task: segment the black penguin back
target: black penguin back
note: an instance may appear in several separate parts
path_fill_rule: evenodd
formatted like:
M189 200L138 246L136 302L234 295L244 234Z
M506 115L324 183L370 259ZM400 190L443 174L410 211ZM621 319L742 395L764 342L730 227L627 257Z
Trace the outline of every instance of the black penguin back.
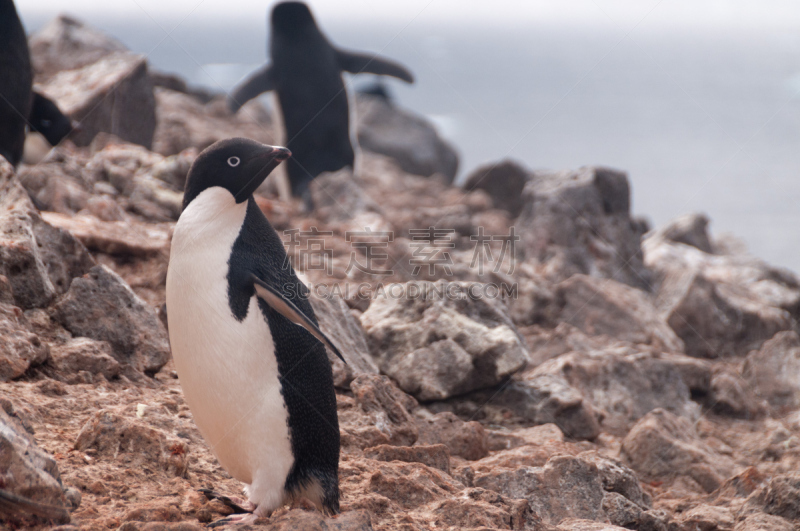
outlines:
M286 147L292 151L293 156L286 164L294 196L302 196L313 178L326 171L336 171L346 166L353 166L355 157L350 138L350 122L348 99L335 49L318 28L307 6L299 2L288 2L276 5L271 16L270 55L276 81L276 90L282 114L286 135Z
M31 108L32 92L32 72L27 40L24 29L17 13L13 0L0 0L0 97L0 148L0 154L16 167L22 157L25 138L25 128Z
M339 513L338 467L340 443L337 410L332 371L324 346L303 328L293 323L259 299L259 307L269 326L274 345L283 397L287 408L291 446L295 461L285 483L285 489L289 494L299 493L315 481L321 486L325 511ZM242 320L246 317L250 299L254 293L250 273L276 287L316 324L316 319L308 298L308 290L299 280L290 266L282 241L251 197L248 201L247 211L241 231L231 251L228 280L230 308L236 318Z

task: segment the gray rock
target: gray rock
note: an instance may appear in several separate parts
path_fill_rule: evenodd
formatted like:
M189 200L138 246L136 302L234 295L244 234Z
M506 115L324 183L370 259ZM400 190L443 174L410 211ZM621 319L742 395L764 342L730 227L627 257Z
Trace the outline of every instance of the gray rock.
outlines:
M670 328L646 294L639 290L609 279L603 280L584 275L575 275L557 285L555 289L556 303L560 309L558 322L564 322L572 325L588 335L603 335L629 342L651 345L659 349L675 352L682 352L684 347L683 343Z
M65 345L52 346L51 351L52 359L58 370L68 374L74 374L80 371L87 371L93 374L102 374L108 381L120 374L120 363L112 356L112 348L110 344L104 341L98 341L83 337L70 339Z
M707 407L722 415L744 419L754 419L763 418L768 412L768 404L753 393L748 384L740 375L729 370L720 370L713 375L710 384L710 393L706 400Z
M495 207L508 211L512 218L517 217L521 212L524 206L523 193L524 188L531 176L529 171L516 162L509 160L504 160L499 162L482 166L470 173L462 186L464 190L471 191L479 189L486 191L491 198Z
M0 157L0 273L8 279L13 291L15 304L24 309L46 307L56 295L56 290L50 279L39 248L34 229L34 221L39 215L29 198L27 193L13 173L13 167Z
M572 403L576 403L581 399L597 410L602 419L602 425L605 430L622 436L641 418L654 409L663 408L683 417L693 420L699 416L699 408L691 399L690 390L683 380L681 371L677 368L674 360L681 360L683 356L670 356L647 350L639 350L631 346L620 345L583 353L569 353L548 361L523 375L521 380L530 386L542 381L559 382L564 388L557 396L572 396Z
M147 73L147 62L144 56L125 51L118 51L103 57L95 62L74 70L65 70L55 74L46 84L36 85L38 90L55 101L64 114L81 123L80 130L73 132L70 138L78 145L85 146L90 144L95 135L101 131L111 133L125 140L151 148L156 124L155 103L151 81Z
M353 316L348 306L342 299L337 297L321 298L311 296L310 301L321 330L330 339L343 355L348 364L346 365L332 353L327 352L333 367L334 379L334 385L348 390L353 379L362 374L378 375L378 369L369 353L365 337L359 320Z
M751 296L745 288L732 284L711 281L699 271L673 269L665 274L659 289L657 303L668 324L684 342L686 353L694 357L714 358L746 355L750 350L759 348L762 343L780 331L790 329L792 325L791 315L785 310L767 304Z
M630 193L627 174L612 169L597 167L588 167L573 171L551 172L535 172L524 188L523 197L525 205L516 223L518 233L521 237L520 246L525 258L543 263L556 280L563 280L575 274L584 274L602 278L610 278L631 286L647 290L650 286L650 274L643 264L640 236L630 215Z
M54 458L39 448L30 434L26 432L22 424L8 414L4 408L0 408L0 455L4 456L0 463L0 477L3 487L0 491L0 515L16 517L36 516L59 523L68 523L70 519L57 465Z
M506 308L500 300L470 296L469 284L439 282L435 283L423 282L386 286L386 293L391 294L393 289L401 287L408 296L401 298L376 298L361 316L371 353L382 372L394 378L402 389L421 400L439 400L498 384L525 366L528 355L522 339L509 317ZM420 297L412 297L413 289L418 289Z
M105 266L101 265L93 268L87 275L74 279L68 291L53 307L53 317L75 336L87 337L100 341L108 341L113 347L113 354L118 361L126 363L147 374L154 374L168 361L170 354L167 334L154 309L141 300L118 275Z
M781 517L760 513L756 513L747 516L736 524L733 531L795 531L796 528L789 522Z
M656 237L660 237L673 242L688 245L707 253L713 253L712 244L707 231L707 227L709 223L708 217L703 214L694 213L681 216L671 221L664 226L658 229Z
M747 357L744 364L743 375L758 396L766 399L773 408L780 414L800 407L800 337L795 331L785 331L777 334L771 339L763 344L760 350L751 352Z
M358 143L362 149L394 158L405 172L423 176L442 175L446 182L451 183L455 178L458 168L458 157L454 149L446 142L440 138L433 126L421 117L397 108L382 98L361 95L356 98Z
M800 281L790 272L775 268L752 256L727 250L725 246L717 245L716 254L709 254L691 246L669 240L659 231L654 231L643 240L646 265L655 272L657 289L656 306L669 325L684 342L687 354L697 357L711 358L747 355L750 351L758 348L778 332L792 328L792 317L796 318L800 302Z
M562 378L544 374L513 382L504 388L491 401L493 406L509 409L525 423L534 424L545 424L552 423L559 427L567 436L577 439L595 439L600 433L601 429L597 412L581 393L571 386Z
M38 82L46 81L61 71L78 69L91 64L113 53L126 51L126 47L122 43L102 32L84 24L69 16L61 15L48 23L29 38L29 46L33 68Z
M32 216L32 226L38 247L38 253L45 267L56 294L60 295L67 291L73 278L79 277L85 274L96 264L94 259L84 245L69 232L48 223L40 216Z
M476 474L474 482L475 486L495 491L511 499L527 499L532 509L536 513L547 523L555 525L568 518L581 518L597 521L607 521L602 505L605 494L600 473L594 464L572 456L554 456L542 467L521 467L514 470L501 469L483 474Z

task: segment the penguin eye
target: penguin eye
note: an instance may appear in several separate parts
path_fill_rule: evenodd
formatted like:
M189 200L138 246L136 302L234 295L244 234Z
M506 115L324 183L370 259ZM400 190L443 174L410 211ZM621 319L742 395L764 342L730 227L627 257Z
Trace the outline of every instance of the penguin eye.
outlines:
M240 164L240 160L239 157L233 156L227 159L228 166L235 167Z

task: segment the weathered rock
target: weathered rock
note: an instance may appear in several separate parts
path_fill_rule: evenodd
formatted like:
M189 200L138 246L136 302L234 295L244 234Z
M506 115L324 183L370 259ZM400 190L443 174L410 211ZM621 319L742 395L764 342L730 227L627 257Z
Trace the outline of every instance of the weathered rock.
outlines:
M382 372L396 379L401 388L421 400L434 400L446 398L499 383L524 366L527 360L527 353L523 342L500 300L472 297L469 284L439 282L435 284L424 282L387 286L386 293L392 293L392 289L399 288L408 296L401 298L377 298L361 316L370 350ZM413 289L417 289L418 297L410 295Z
M707 231L709 220L705 215L695 213L681 216L676 218L657 230L657 237L661 237L673 242L688 245L707 253L713 253L712 244Z
M589 335L605 335L633 343L649 344L659 349L675 352L683 352L683 343L658 313L658 311L643 292L612 280L600 280L584 275L575 275L557 285L555 296L557 303L561 309L559 322L565 322L574 326Z
M73 278L79 277L85 274L96 264L94 259L83 244L69 232L47 222L43 212L41 216L31 216L33 230L38 248L38 253L48 273L49 278L54 288L56 295L60 295L67 291Z
M449 474L450 472L450 453L448 447L442 444L437 444L428 446L401 447L386 445L381 445L366 449L364 453L365 457L379 461L391 461L414 462L421 463Z
M666 274L659 290L657 303L668 324L685 343L685 352L691 356L707 358L742 356L751 350L759 348L762 343L781 330L789 330L792 322L790 314L785 310L767 305L749 296L745 289L731 284L711 282L701 272L689 270L679 271L673 270Z
M113 53L126 51L126 47L122 43L106 34L66 15L60 15L48 23L30 37L29 42L32 63L37 81L42 82L48 80L61 71L78 69L91 64Z
M733 530L736 531L793 531L796 529L791 523L784 519L777 516L769 515L761 513L756 513L748 516L736 524Z
M153 150L165 156L177 154L189 148L201 151L218 140L234 137L246 137L268 144L275 144L274 128L269 114L257 100L251 100L235 115L231 115L221 99L216 99L208 103L204 103L191 95L164 88L158 87L154 90L157 112L157 121L153 143Z
M729 531L733 529L735 519L731 510L727 508L707 505L699 505L682 514L679 520L684 529L691 529Z
M429 176L439 173L448 184L454 180L458 167L458 157L454 149L439 136L431 125L422 118L397 108L384 99L361 95L356 100L358 142L362 149L394 158L405 172L423 176Z
M642 489L639 480L633 471L625 466L620 462L610 458L602 456L595 452L584 452L578 456L586 462L592 463L598 468L602 481L603 487L607 492L618 494L637 506L645 510L651 508L651 501L649 497Z
M47 212L42 212L42 218L49 224L70 233L88 249L105 254L140 257L146 257L166 251L169 246L170 236L169 227L164 225L138 223L134 221L102 221L93 216L84 215L66 216L62 214Z
M8 304L0 303L0 337L4 338L0 344L0 381L5 381L20 377L31 367L44 363L49 358L50 354L48 346L42 343L37 335L31 332L28 321L20 309Z
M612 169L597 167L586 167L573 172L536 172L526 185L523 194L525 205L516 223L518 233L522 238L520 244L525 257L543 263L556 280L563 280L575 274L585 274L602 278L610 278L637 288L650 289L650 274L644 266L639 235L630 216L630 193L627 174Z
M585 519L573 518L568 518L556 527L556 531L623 531L625 528L615 525L601 522L597 522Z
M366 213L382 215L382 209L376 202L365 193L357 178L349 168L345 168L336 172L325 172L316 177L311 181L310 190L315 209L315 215L320 219L328 221L348 221Z
M800 522L800 473L794 472L774 477L767 485L755 493L748 502L759 505L765 513L780 517L795 523Z
M532 512L526 500L510 500L494 492L478 488L469 488L454 496L432 505L429 512L436 518L430 523L436 527L445 526L449 529L524 529L534 531L546 531L546 527L539 516Z
M795 331L785 331L777 334L771 339L763 344L760 350L751 352L746 358L743 370L743 375L758 396L767 400L779 413L800 407L800 337Z
M653 231L643 241L646 265L655 271L658 288L656 306L669 325L685 343L686 353L692 356L710 358L745 355L751 350L756 349L778 332L791 329L793 316L800 307L800 282L792 273L775 268L749 255L729 252L722 245L713 256L692 246L667 240L660 231Z
M75 450L84 451L91 448L97 451L97 455L107 459L121 460L129 466L145 466L151 469L155 463L170 476L184 477L186 473L189 461L187 456L188 448L187 443L143 422L122 416L109 410L103 410L96 413L81 429L74 444Z
M332 353L328 352L333 368L335 386L348 389L351 381L360 374L378 374L378 370L369 352L362 328L358 319L353 316L345 302L339 297L321 298L311 296L310 301L322 332L330 339L343 355L347 361L346 365Z
M750 419L762 418L768 412L768 405L751 391L746 381L739 375L731 371L720 370L712 378L710 384L710 393L706 400L707 404L711 409L720 414L737 418Z
M93 374L101 374L109 380L119 375L120 371L120 363L112 356L112 348L110 344L104 341L98 341L83 337L71 339L67 344L52 347L51 352L53 362L59 370L67 374L74 374L80 371L87 371Z
M69 290L53 307L54 318L74 335L109 342L113 347L113 353L118 361L126 363L147 374L154 374L168 361L170 353L167 335L154 309L141 300L118 275L104 265L93 267L87 275L73 280Z
M36 516L59 523L68 523L70 519L57 464L51 456L39 448L20 422L10 416L4 408L0 408L0 479L2 486L0 493L0 517L15 517Z
M369 486L371 491L391 499L395 503L405 509L414 509L420 506L437 500L461 490L463 486L446 474L436 469L417 463L392 463L391 466L383 464L369 476Z
M528 500L533 511L539 515L546 523L557 524L568 518L581 518L597 521L608 521L601 505L605 494L599 472L595 465L571 456L555 456L550 459L544 467L521 467L512 471L502 469L484 474L476 474L474 486L496 491L509 498ZM553 489L551 485L559 485L559 489Z
M96 134L102 131L111 133L125 140L151 148L156 124L155 103L151 81L147 73L146 57L126 51L116 51L80 68L58 72L48 80L46 84L37 85L37 90L55 101L63 113L81 124L80 128L72 133L70 137L77 145L84 146L89 145Z
M697 406L691 399L690 390L683 380L682 374L673 360L681 360L682 356L669 356L646 350L640 351L629 346L621 345L615 348L611 347L585 354L570 353L544 363L524 376L523 382L560 381L578 394L573 400L583 399L599 412L603 427L609 432L624 435L636 421L654 409L663 408L683 417L694 420L700 414ZM569 397L569 392L564 390L561 395Z
M462 186L464 190L471 191L478 189L486 191L492 199L495 207L508 211L512 218L520 214L524 206L523 195L523 190L530 177L530 172L515 162L508 160L504 160L499 162L482 166L470 173Z
M641 474L642 479L648 480L653 479L668 480L680 475L686 475L696 482L706 492L712 492L722 484L723 480L731 475L734 469L733 462L728 458L718 454L699 439L691 422L662 409L656 409L645 416L634 426L622 442L622 454L633 469Z
M15 304L24 309L44 307L55 297L56 293L41 255L33 226L38 213L32 204L25 190L14 175L11 165L0 158L0 240L0 273L8 279L13 291Z
M451 455L459 456L469 460L478 460L489 454L487 434L482 425L474 421L465 422L452 413L448 412L444 412L417 420L419 430L419 437L417 443L423 445L444 445L448 448Z
M409 410L413 410L416 406L415 400L401 391L386 376L368 375L359 375L350 384L355 400L345 406L340 402L339 409L339 417L342 434L342 445L366 448L386 444L401 446L411 446L418 440L419 432L414 419Z
M578 439L595 439L599 434L601 429L598 417L599 415L588 401L562 378L545 374L512 382L491 400L493 405L508 409L526 423L537 424L553 423L559 427L565 435Z
M512 430L487 430L487 440L490 451L499 451L511 449L530 444L540 446L550 442L564 442L564 435L560 428L554 424L549 423L527 428L523 428Z

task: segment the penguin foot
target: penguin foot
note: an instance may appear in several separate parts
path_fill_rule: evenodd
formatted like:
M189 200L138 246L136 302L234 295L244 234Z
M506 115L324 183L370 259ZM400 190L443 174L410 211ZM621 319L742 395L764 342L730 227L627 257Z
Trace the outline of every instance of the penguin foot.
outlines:
M318 505L308 498L306 497L300 496L294 498L291 503L290 509L299 509L309 511L315 511L319 509Z
M237 514L253 513L256 509L256 505L245 499L234 496L231 497L222 495L210 489L199 489L200 494L201 493L209 500L217 499L230 508Z
M235 514L215 521L207 525L207 527L212 528L233 524L253 524L261 517L252 513L246 513L244 514Z

